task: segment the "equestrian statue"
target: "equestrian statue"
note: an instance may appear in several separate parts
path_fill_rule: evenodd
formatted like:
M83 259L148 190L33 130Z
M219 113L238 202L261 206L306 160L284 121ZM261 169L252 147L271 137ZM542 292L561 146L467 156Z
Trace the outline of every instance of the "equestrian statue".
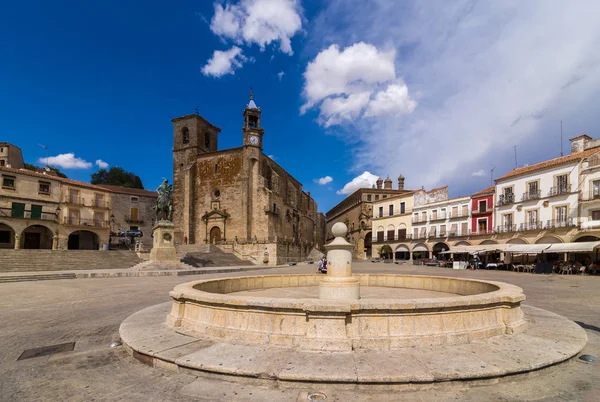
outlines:
M168 184L168 179L164 178L162 184L158 187L156 191L158 195L155 208L156 214L156 222L162 221L166 221L173 222L173 202L172 198L173 194L173 186L170 184Z

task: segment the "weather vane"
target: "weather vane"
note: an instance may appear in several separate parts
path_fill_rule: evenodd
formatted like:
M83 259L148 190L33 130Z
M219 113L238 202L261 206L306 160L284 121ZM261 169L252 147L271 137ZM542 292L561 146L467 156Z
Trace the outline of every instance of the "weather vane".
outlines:
M195 108L195 114L198 115L199 114L199 110L197 109L199 109L197 105Z

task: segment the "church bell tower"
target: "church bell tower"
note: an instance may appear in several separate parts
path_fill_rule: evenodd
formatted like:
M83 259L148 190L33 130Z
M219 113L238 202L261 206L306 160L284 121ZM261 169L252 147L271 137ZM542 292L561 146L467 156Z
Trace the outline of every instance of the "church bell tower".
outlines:
M252 89L250 92L250 100L243 113L244 119L244 125L243 129L244 137L244 146L256 147L262 150L262 142L264 133L264 129L262 129L260 123L261 111L254 101Z

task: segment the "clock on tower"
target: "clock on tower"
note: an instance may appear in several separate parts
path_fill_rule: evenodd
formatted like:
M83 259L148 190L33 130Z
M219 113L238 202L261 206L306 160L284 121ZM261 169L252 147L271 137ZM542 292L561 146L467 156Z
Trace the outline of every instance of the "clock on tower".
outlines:
M260 123L261 111L254 101L252 90L250 91L250 100L244 111L244 125L243 129L244 135L244 145L251 146L262 147L262 137L264 133L264 129L261 128Z

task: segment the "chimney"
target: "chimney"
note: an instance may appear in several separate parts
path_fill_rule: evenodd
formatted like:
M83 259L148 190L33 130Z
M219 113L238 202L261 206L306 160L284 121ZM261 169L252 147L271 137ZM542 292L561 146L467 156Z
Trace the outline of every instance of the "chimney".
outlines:
M571 145L571 153L581 152L585 150L587 146L589 141L593 139L592 138L586 134L582 134L580 135L570 139Z
M405 178L401 173L400 176L398 178L398 190L404 190L404 184Z
M389 177L389 175L388 175L384 183L384 189L392 189L392 181Z
M376 182L377 187L375 188L379 189L382 189L383 180L382 180L380 176Z

